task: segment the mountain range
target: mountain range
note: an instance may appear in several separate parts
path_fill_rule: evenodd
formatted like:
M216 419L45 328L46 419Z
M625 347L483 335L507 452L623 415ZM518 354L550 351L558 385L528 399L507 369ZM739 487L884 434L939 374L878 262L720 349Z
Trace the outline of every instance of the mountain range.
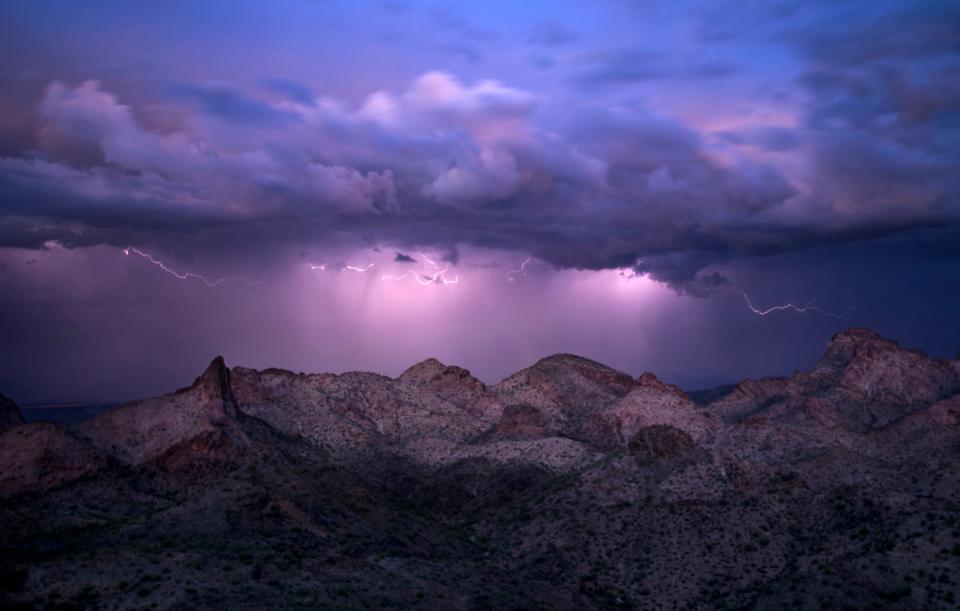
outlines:
M170 394L124 404L74 426L25 422L16 403L0 394L0 603L6 608L427 608L431 609L604 608L680 609L957 608L960 580L960 359L935 359L861 328L837 332L812 370L689 394L647 372L637 378L573 354L551 355L491 386L462 369L429 358L392 379L375 373L311 374L230 367L218 356L191 385Z

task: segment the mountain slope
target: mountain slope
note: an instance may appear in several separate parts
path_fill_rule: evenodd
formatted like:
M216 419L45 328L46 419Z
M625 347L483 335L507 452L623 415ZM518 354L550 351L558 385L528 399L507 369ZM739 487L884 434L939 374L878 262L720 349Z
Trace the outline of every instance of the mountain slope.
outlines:
M309 608L324 607L496 609L723 608L955 608L960 589L960 411L960 361L932 359L860 328L835 335L811 372L744 382L698 406L681 390L648 373L636 378L571 354L548 357L494 385L485 385L464 369L428 359L393 379L371 373L301 374L280 370L229 369L218 357L192 385L171 394L119 406L72 430L45 423L19 424L0 434L0 576L0 601L6 607Z

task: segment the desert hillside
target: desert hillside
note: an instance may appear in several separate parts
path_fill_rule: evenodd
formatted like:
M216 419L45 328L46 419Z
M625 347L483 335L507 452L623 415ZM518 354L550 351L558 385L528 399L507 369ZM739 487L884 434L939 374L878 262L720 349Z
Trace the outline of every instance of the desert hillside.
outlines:
M812 369L787 377L750 380L692 397L649 372L636 378L574 354L549 356L491 386L464 370L429 358L393 378L370 373L316 374L228 367L218 356L190 387L116 407L74 427L24 422L16 403L0 394L0 604L6 608L280 608L579 609L853 608L948 609L958 606L960 576L960 361L935 359L857 327L834 335Z

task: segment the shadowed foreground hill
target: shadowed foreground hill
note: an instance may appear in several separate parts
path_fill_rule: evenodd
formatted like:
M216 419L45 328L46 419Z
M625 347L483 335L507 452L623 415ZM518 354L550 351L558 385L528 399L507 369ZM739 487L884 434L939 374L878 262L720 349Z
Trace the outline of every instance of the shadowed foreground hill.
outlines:
M575 355L555 355L488 387L464 370L429 359L393 379L371 373L305 374L279 370L228 369L220 357L190 386L168 395L119 406L69 430L49 423L24 424L15 403L0 397L0 600L5 608L325 608L406 607L443 609L534 608L795 608L955 608L960 588L960 361L930 359L862 328L836 334L814 369L785 378L751 380L699 395L710 399L696 404L681 390L648 373L636 378Z

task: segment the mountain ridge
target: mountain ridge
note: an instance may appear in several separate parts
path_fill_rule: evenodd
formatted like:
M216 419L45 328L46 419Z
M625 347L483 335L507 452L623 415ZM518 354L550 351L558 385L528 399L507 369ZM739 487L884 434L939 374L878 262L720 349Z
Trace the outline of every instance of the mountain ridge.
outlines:
M0 527L11 534L10 544L0 543L0 568L26 577L0 599L17 605L37 597L54 605L52 583L80 602L92 586L109 606L206 607L398 606L428 608L677 608L752 607L762 609L885 605L894 599L905 608L952 608L960 583L947 577L960 569L960 364L907 349L865 328L835 333L815 366L789 376L745 380L697 404L688 393L648 372L635 377L573 354L551 355L489 386L461 367L426 358L393 378L369 372L315 373L229 367L217 356L192 384L171 393L120 405L74 427L22 422L14 402L2 402L0 447ZM48 532L76 538L80 531L86 548L63 547L46 565L28 560L46 554ZM250 574L250 580L232 579L220 564L224 549ZM144 581L142 558L172 575ZM142 551L141 539L154 542L170 556ZM180 582L194 583L194 594L177 587ZM97 549L91 561L77 549Z
M744 380L700 407L682 389L646 372L635 378L591 359L563 353L548 356L494 384L484 384L466 369L429 358L407 368L396 379L370 372L320 373L307 374L272 368L261 370L227 366L222 356L217 356L191 385L166 395L124 403L74 428L76 435L114 458L134 465L155 458L174 445L198 436L231 430L244 417L255 417L284 433L306 439L334 453L360 454L369 447L398 449L430 438L464 446L485 438L509 440L564 438L598 451L626 447L639 430L651 426L671 426L700 439L743 421L798 423L862 435L960 393L960 360L931 359L922 351L903 349L869 329L853 328L834 334L814 369L787 376ZM5 427L25 425L16 404L3 397Z

